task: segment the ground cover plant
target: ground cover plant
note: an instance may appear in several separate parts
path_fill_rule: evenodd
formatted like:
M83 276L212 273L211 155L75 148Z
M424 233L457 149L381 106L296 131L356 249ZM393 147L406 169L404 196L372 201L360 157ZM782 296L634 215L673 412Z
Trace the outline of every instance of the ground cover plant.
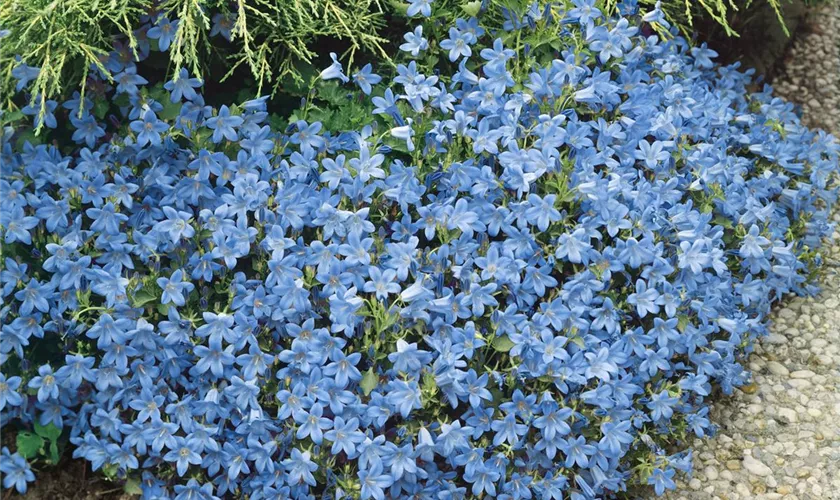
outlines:
M214 84L233 83L239 90L271 94L272 99L284 94L297 95L296 84L304 82L313 64L317 64L325 44L330 45L350 64L358 57L393 65L390 55L407 22L408 5L402 0L252 0L7 0L0 7L0 109L7 111L23 107L15 96L21 81L29 83L30 103L42 118L48 110L46 101L67 99L75 90L95 101L104 98L101 81L113 83L114 70L120 66L108 57L137 62L140 73L175 77L186 67L192 75ZM665 18L689 38L697 24L708 29L706 35L718 38L738 37L745 20L766 4L772 10L786 34L787 28L782 17L784 4L793 0L640 0L641 9L661 8ZM436 15L448 25L456 17L480 16L484 27L500 28L507 14L525 12L530 6L528 0L435 0ZM598 0L592 4L610 16L618 11L619 0ZM169 59L147 58L159 49L170 53ZM214 85L212 93L217 98L221 88ZM826 0L804 0L809 4Z
M454 19L431 0L414 0L404 6L414 24L393 56L396 66L361 66L346 74L339 58L310 80L302 106L287 118L271 116L266 97L209 107L202 96L203 82L184 68L175 79L153 85L132 60L113 57L114 86L105 105L80 95L64 103L45 100L49 113L41 118L33 107L3 117L0 194L3 247L0 406L3 430L17 429L16 447L2 449L3 486L23 493L34 478L30 463L54 463L63 449L147 498L604 498L646 484L660 494L692 463L688 441L714 431L707 417L711 391L730 392L749 380L740 362L764 329L770 305L788 293L811 293L821 239L827 236L839 147L831 136L802 127L791 106L765 91L749 94L750 74L713 64L714 52L677 36L660 9L644 10L627 0L609 17L588 0L536 4L522 12L508 11L498 30L471 16ZM41 121L44 134L30 134Z

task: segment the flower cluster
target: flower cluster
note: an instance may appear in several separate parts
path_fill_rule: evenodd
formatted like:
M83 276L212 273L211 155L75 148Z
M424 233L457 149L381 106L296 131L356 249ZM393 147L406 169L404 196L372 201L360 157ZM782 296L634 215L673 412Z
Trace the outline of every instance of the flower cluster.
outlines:
M318 76L310 98L282 130L269 117L266 97L213 109L186 70L164 86L152 86L118 50L110 60L119 112L106 123L94 114L94 104L82 96L50 109L69 117L74 149L19 141L11 128L2 135L2 308L0 399L3 425L54 425L70 436L75 455L116 477L140 478L145 498L423 498L596 499L636 484L652 484L657 493L674 486L674 472L691 468L687 440L711 433L707 399L714 386L729 392L748 379L740 361L764 328L770 304L789 292L810 293L809 276L820 262L815 249L832 230L826 219L835 192L829 181L837 167L838 145L832 137L802 127L789 105L766 91L750 94L750 75L712 64L713 51L667 35L667 24L658 10L640 15L631 0L619 5L624 17L606 17L588 0L552 3L507 20L504 31L490 33L476 19L460 20L438 36L429 20L407 34L395 76L379 77L370 65L347 77L337 59ZM331 112L316 97L337 94L370 111L366 127L332 131L313 118ZM33 477L25 460L4 450L4 485L24 491ZM176 22L161 20L153 33L162 49ZM410 15L433 16L431 0L411 0ZM43 352L53 353L47 363L30 363ZM44 125L58 125L52 112Z

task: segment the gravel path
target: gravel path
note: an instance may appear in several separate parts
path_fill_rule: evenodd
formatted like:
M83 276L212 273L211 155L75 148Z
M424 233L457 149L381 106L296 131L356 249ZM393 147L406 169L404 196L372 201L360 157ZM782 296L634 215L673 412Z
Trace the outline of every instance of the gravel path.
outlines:
M834 0L814 10L803 23L804 27L797 35L792 46L785 57L773 84L776 94L802 106L803 121L810 126L824 129L840 137L840 0Z
M679 482L677 491L665 497L674 500L734 500L738 499L827 500L840 499L840 275L837 268L827 268L821 280L823 292L815 298L794 298L774 313L770 336L762 339L748 365L754 376L753 383L718 405L712 410L712 419L720 428L714 439L695 442L694 476ZM840 0L836 0L811 14L805 32L798 35L774 83L778 95L802 106L804 121L811 126L820 127L840 137ZM840 261L840 232L835 232L834 244L824 249L830 261ZM840 211L833 217L840 229Z

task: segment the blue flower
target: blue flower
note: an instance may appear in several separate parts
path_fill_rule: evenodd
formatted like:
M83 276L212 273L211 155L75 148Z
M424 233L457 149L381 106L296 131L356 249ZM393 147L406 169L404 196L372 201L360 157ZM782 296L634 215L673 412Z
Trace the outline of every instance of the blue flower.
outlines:
M369 62L358 72L353 75L353 80L362 90L366 95L370 95L372 85L375 85L381 81L381 77L372 72L372 66Z
M232 141L237 141L238 137L235 128L243 124L244 120L239 116L231 115L229 109L226 105L222 105L219 110L218 115L210 118L206 120L205 125L213 131L212 139L215 144L221 142L223 138Z
M42 283L34 279L30 279L24 288L13 295L21 303L19 312L23 315L29 315L34 309L45 313L49 312L50 304L50 300L53 296L54 284L50 283Z
M654 421L657 421L663 419L669 419L673 413L673 406L678 402L678 398L672 396L666 391L662 391L650 397L650 402L646 405L652 411L651 415Z
M395 282L397 272L392 269L381 270L377 267L371 265L369 272L370 281L366 282L363 289L366 292L375 294L376 298L381 299L385 299L392 294L399 294L401 290L399 283Z
M419 387L415 381L395 380L391 382L391 387L387 396L389 403L395 407L403 418L407 418L412 410L422 407Z
M97 379L93 369L95 361L94 357L87 357L80 355L68 355L65 356L65 364L56 371L55 376L62 387L73 390L77 389L84 381L93 382Z
M244 411L251 407L257 408L259 405L256 398L260 391L254 379L244 380L239 377L234 375L231 380L231 384L225 390L225 395L228 395L234 399L238 408Z
M326 141L318 134L323 126L320 122L309 124L301 120L295 123L297 130L289 139L294 144L299 144L301 149L304 154L310 155L320 150L326 146Z
M189 294L195 287L192 283L183 281L184 274L182 270L178 269L168 278L162 277L157 279L156 282L163 291L161 301L162 304L172 303L177 306L184 306L186 302L185 294Z
M536 4L522 12L503 11L501 28L488 16L412 26L391 67L372 61L352 75L360 90L346 95L327 79L348 80L336 55L285 129L266 95L230 107L206 105L200 81L184 70L164 85L170 104L139 74L150 49L144 31L150 28L162 49L178 42L174 19L138 29L137 62L128 44L118 43L102 64L116 77L112 88L95 71L96 101L75 94L60 105L45 100L50 123L66 109L71 119L54 123L70 145L3 142L0 221L4 243L1 361L21 370L18 376L0 375L0 407L13 425L50 424L67 431L75 456L142 480L144 495L182 498L339 496L357 476L356 495L364 498L496 496L507 498L610 497L631 482L650 482L658 492L673 486L676 471L689 471L690 453L661 455L646 473L627 464L632 450L672 444L676 419L699 438L712 432L707 399L715 386L729 392L749 379L741 360L765 327L773 300L788 293L814 293L808 277L821 261L813 251L834 230L827 217L835 194L831 182L840 152L831 136L804 128L788 106L768 92L750 94L747 74L711 63L714 53L675 36L652 40L638 31L645 19L666 27L661 9L643 16L631 1L606 14L594 0L573 0L567 12L549 15ZM505 48L517 31L561 33L559 44ZM230 36L235 16L208 11L212 35ZM112 99L114 120L96 121L103 94ZM38 71L18 64L12 71L25 87ZM406 3L413 16L432 14L431 1ZM34 367L25 361L73 348ZM200 470L208 484L188 478ZM4 450L2 468L15 462ZM23 120L39 108L39 95Z
M353 458L356 454L356 446L360 444L364 441L365 437L359 430L359 420L354 417L346 421L340 416L336 416L333 428L325 433L324 437L328 440L333 442L331 449L333 456L343 451L349 457Z
M21 207L15 207L8 211L4 210L0 214L0 226L2 226L4 234L4 243L9 244L16 242L21 242L27 244L32 244L31 235L29 231L37 226L39 222L38 218L26 215Z
M289 476L289 480L290 484L295 485L302 483L308 484L312 486L316 485L315 477L311 474L319 468L311 459L311 455L309 451L302 452L296 448L293 447L290 458L286 459L282 462Z
M220 13L214 15L212 19L213 24L209 34L211 36L219 35L229 41L231 40L231 31L236 21L237 17L235 13L224 14Z
M405 43L401 44L399 49L409 53L413 56L418 56L420 52L428 49L429 47L428 41L423 36L423 26L416 26L413 32L408 32L404 35Z
M49 128L57 128L57 121L54 112L58 104L56 101L43 99L41 95L37 95L20 111L25 115L35 117L35 126L38 127L45 125ZM41 114L43 110L43 115Z
M117 84L116 91L119 93L126 93L133 96L139 92L138 85L144 85L148 83L148 80L137 74L135 66L130 66L123 71L115 75L114 79Z
M194 479L190 479L186 485L175 485L174 490L176 495L174 500L191 500L195 499L206 500L214 500L218 497L213 496L213 485L208 483L208 484L201 485Z
M368 469L359 469L358 476L361 486L361 498L364 500L371 498L378 500L384 500L385 496L384 489L389 487L394 483L394 479L388 474L383 474L383 466L381 462L376 462Z
M169 130L169 126L165 123L159 120L153 110L147 110L143 115L141 120L135 120L130 123L130 129L137 134L137 145L141 147L150 144L153 146L160 146L162 142L160 134Z
M412 127L411 129L412 121L410 118L405 121L409 122L405 125L392 128L390 131L391 136L398 139L405 141L409 152L414 151L415 147L412 138L414 134Z
M70 121L76 129L72 136L72 140L79 142L84 142L89 147L94 147L97 140L105 135L104 130L92 115L86 114L80 118L74 113L70 115Z
M565 454L566 458L564 464L567 468L576 464L582 467L588 466L590 456L595 454L596 450L595 446L587 444L586 438L581 436L564 439L560 439L558 448Z
M223 349L221 345L221 338L212 336L209 340L209 347L201 345L195 347L194 352L200 358L192 369L198 374L202 374L209 371L216 377L222 377L226 366L232 365L235 360L234 353L234 346L230 345Z
M481 464L468 479L465 475L465 479L472 482L472 494L479 496L485 493L491 497L496 497L496 492L495 483L500 480L501 474L494 469L489 467L485 464Z
M187 239L193 237L195 233L195 229L191 226L192 214L186 212L178 211L170 207L163 207L163 212L167 219L156 224L154 229L161 233L167 234L173 243L177 244L182 238Z
M159 17L155 26L149 29L146 34L148 38L158 40L158 47L160 51L167 51L176 35L178 28L179 20L171 21L167 18L163 16Z
M334 425L330 419L323 417L323 405L316 403L307 412L298 416L302 418L296 420L300 424L295 434L298 439L308 438L317 444L321 444L323 437L323 430L329 429Z
M14 376L7 378L4 374L0 373L0 412L8 405L14 407L22 405L22 397L17 391L21 384L22 379L18 376Z
M53 372L53 370L49 364L45 364L38 368L38 376L33 377L29 382L28 387L32 389L37 389L37 397L38 401L43 403L50 399L57 399L59 395L59 387L58 382Z
M672 480L675 474L675 470L671 468L662 469L658 468L653 470L648 478L647 483L654 486L655 492L658 496L664 494L665 490L671 490L676 488L676 483Z
M4 447L2 453L0 463L0 469L3 473L3 487L8 489L14 487L19 494L25 494L28 488L27 483L35 481L35 477L28 463L19 453L9 454L8 450Z
M578 228L571 234L565 233L560 236L557 243L557 249L554 256L559 259L565 258L574 263L588 263L589 259L589 255L588 251L592 248L586 230L582 228Z
M654 170L657 168L660 163L670 159L670 153L665 148L665 143L658 141L651 143L646 140L641 140L638 145L638 149L634 153L635 158L642 161L647 168Z
M128 220L128 216L124 214L117 212L116 206L111 202L109 202L101 208L91 208L86 211L86 215L93 220L91 227L92 230L102 232L103 234L116 235L120 234L120 225Z
M410 17L413 17L419 14L424 17L431 17L431 5L434 0L408 0L409 4L406 14Z
M170 98L173 103L179 101L183 98L189 100L194 100L198 95L194 89L202 87L202 81L198 78L190 78L187 69L181 68L177 78L169 81L164 84L164 88L170 92Z
M398 372L411 373L419 372L422 367L431 359L428 352L418 349L417 343L408 343L402 339L398 339L396 345L396 350L388 355L388 359L393 365L393 369Z
M29 82L36 79L40 73L40 68L30 66L20 61L12 70L11 74L17 81L15 88L16 91L20 91L28 86Z
M508 414L501 420L494 420L491 425L491 429L496 433L493 439L493 445L498 446L504 443L508 443L512 446L516 445L519 441L521 436L528 432L529 426L517 422L515 414Z
M340 79L342 83L346 83L350 80L343 72L343 67L337 59L336 53L331 52L329 55L332 61L331 65L319 73L319 78L323 80Z
M175 462L177 471L179 476L182 476L187 473L187 469L189 469L190 465L199 465L201 462L201 455L190 449L183 437L174 438L176 443L174 448L173 448L162 457L168 462Z
M642 318L649 314L658 314L660 307L658 303L660 299L660 293L654 288L649 288L647 283L640 278L635 285L635 292L630 294L627 299L628 303L635 306L637 314Z
M449 60L453 62L455 61L460 57L469 58L472 53L470 46L474 41L474 36L470 33L467 32L463 33L455 27L449 28L449 38L440 42L441 47L449 52Z

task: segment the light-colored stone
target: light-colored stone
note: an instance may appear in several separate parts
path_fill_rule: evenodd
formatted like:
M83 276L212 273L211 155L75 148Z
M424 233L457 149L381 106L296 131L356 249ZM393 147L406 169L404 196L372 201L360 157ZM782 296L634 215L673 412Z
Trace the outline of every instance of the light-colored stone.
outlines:
M798 418L797 413L793 410L789 408L780 408L777 413L778 413L780 419L787 424L791 424L797 422Z
M711 466L707 466L704 470L705 475L708 480L712 481L716 480L719 476L717 469Z
M752 474L763 477L771 475L773 473L772 469L760 461L748 455L743 458L743 467Z
M771 361L766 364L768 370L774 375L783 376L787 376L790 372L785 366L780 363L776 361Z

